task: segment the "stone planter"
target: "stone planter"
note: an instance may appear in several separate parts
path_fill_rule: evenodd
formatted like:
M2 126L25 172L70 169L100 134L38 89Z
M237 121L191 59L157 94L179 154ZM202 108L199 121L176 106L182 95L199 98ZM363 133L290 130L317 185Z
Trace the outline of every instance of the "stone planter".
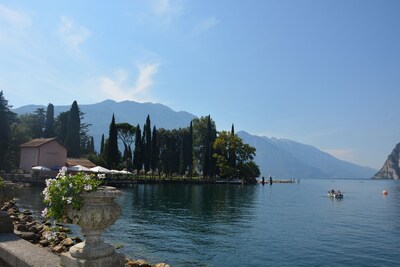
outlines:
M80 211L74 210L70 206L67 211L69 218L73 219L73 222L79 226L86 240L70 248L69 252L61 254L60 265L67 267L114 267L124 266L125 262L125 255L115 252L115 247L102 241L101 236L102 232L116 221L121 212L121 207L114 202L115 197L121 193L113 187L107 186L101 186L98 190L87 193L83 193L83 205Z

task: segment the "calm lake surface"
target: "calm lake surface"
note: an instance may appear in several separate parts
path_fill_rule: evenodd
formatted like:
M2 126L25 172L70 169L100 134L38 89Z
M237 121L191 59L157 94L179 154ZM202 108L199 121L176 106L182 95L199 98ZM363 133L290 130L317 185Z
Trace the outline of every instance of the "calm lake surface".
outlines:
M113 244L124 244L120 251L132 258L140 258L152 262L166 262L173 266L362 266L399 266L400 260L400 181L308 179L303 179L299 183L291 184L256 185L252 186L226 185L136 185L131 188L122 189L123 195L116 200L124 207L121 217L103 236L106 241ZM18 203L21 208L27 208L38 211L43 207L40 194L42 188L27 188L20 191ZM333 188L341 190L344 195L343 199L334 200L327 197L327 191ZM388 190L388 197L382 194L382 190Z

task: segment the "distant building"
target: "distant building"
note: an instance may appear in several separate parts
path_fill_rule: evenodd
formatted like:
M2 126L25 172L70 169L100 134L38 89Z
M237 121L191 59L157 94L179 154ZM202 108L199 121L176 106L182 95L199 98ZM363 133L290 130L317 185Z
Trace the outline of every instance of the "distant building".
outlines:
M89 160L88 159L74 158L67 158L66 162L66 166L69 167L70 167L74 166L79 165L83 166L87 168L92 168L96 166L96 165Z
M43 166L52 169L57 170L61 167L66 165L67 159L67 148L60 142L55 138L40 138L38 139L34 139L24 144L20 145L21 150L20 163L20 168L25 172L30 172L33 166Z

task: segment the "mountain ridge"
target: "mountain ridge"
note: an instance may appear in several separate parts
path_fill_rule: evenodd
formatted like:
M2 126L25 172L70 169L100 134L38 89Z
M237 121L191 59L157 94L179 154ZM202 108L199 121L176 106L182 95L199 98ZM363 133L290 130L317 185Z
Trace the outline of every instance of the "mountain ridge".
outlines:
M257 148L257 156L255 160L260 167L261 175L271 175L279 177L314 178L370 178L376 170L341 160L336 158L329 154L318 149L313 146L303 144L287 139L270 138L263 136L252 135L244 131L236 133L247 143ZM263 162L270 162L267 165Z

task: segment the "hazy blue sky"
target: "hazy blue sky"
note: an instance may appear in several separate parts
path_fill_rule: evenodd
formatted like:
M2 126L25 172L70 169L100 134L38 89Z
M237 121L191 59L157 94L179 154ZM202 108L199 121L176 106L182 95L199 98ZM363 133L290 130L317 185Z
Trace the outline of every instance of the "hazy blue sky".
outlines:
M28 1L0 1L0 87L9 103L15 107L31 104L70 105L75 99L80 104L96 103L106 99L162 103L177 111L184 110L199 116L209 114L216 120L218 130L229 130L232 122L237 130L245 130L252 134L290 139L315 146L342 159L379 169L390 152L400 140L400 1L335 0L293 1L244 0L180 1L167 0L129 1Z

